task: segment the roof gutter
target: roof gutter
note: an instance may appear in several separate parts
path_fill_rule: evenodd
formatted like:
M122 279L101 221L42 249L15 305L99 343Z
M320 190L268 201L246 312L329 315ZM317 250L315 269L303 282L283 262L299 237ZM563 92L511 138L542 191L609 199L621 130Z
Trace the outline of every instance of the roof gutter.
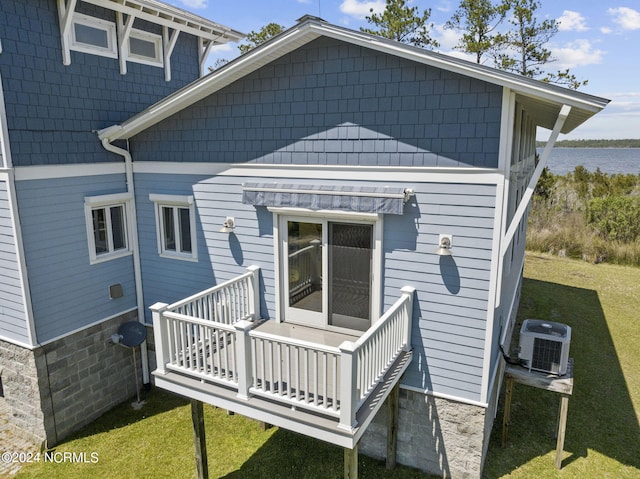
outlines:
M111 144L108 139L104 138L101 142L104 149L121 156L124 158L127 189L127 192L131 194L132 200L131 204L132 220L128 222L128 233L131 239L134 268L134 273L136 289L136 297L138 321L146 326L145 317L140 257L138 236L137 229L137 218L135 196L135 191L133 177L133 163L131 155L129 151ZM148 358L147 341L145 340L141 345L141 350L143 381L144 384L148 384L150 380L149 362Z

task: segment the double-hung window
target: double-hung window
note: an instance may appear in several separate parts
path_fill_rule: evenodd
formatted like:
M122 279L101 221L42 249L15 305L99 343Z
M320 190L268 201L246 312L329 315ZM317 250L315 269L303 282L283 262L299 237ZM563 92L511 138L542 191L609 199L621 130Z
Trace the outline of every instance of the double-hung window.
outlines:
M130 254L131 251L128 238L127 219L131 195L127 193L89 197L85 198L85 216L87 228L90 262L95 263Z
M150 200L155 203L155 211L157 235L158 252L160 256L193 261L197 261L197 248L195 234L195 221L194 202L192 196L150 194Z

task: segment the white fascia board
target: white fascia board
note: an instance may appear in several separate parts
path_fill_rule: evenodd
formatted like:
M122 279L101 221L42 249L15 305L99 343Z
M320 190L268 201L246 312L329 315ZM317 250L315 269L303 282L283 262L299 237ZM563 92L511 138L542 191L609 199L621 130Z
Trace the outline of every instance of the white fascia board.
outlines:
M372 181L402 181L407 182L481 184L497 184L503 182L503 175L500 170L488 168L450 168L428 167L364 166L332 165L283 165L250 163L242 164L218 163L140 162L133 162L134 174L164 174L171 175L182 174L208 176L231 176L288 179L318 179L337 180L354 179Z

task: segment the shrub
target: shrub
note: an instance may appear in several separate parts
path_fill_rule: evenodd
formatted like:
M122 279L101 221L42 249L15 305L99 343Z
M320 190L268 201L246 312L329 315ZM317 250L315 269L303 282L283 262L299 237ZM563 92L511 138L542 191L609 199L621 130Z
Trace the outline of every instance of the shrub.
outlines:
M588 223L593 226L604 239L625 242L634 242L640 235L640 201L637 197L623 196L609 196L602 198L595 198L589 201L588 206Z

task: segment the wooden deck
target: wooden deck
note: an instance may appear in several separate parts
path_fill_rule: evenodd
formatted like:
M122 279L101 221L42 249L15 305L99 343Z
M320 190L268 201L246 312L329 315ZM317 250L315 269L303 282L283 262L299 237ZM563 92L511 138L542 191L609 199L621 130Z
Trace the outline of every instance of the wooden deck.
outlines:
M349 334L325 330L302 325L298 325L287 322L279 322L271 320L267 320L259 323L253 330L258 331L293 339L326 345L332 347L337 347L345 341L350 341L354 342L362 335Z
M365 431L411 362L412 352L408 351L401 354L356 414L357 426L350 430L339 427L339 419L322 415L306 409L293 407L259 396L253 396L246 400L240 399L234 389L211 383L173 371L163 374L153 373L156 386L173 392L188 398L197 400L260 421L313 437L350 449L354 448Z
M251 266L245 274L170 305L159 302L152 306L157 366L154 374L156 385L194 400L208 403L268 423L353 449L362 434L411 362L412 353L410 342L414 289L408 286L401 289L399 299L365 332L345 333L259 318L259 268Z

